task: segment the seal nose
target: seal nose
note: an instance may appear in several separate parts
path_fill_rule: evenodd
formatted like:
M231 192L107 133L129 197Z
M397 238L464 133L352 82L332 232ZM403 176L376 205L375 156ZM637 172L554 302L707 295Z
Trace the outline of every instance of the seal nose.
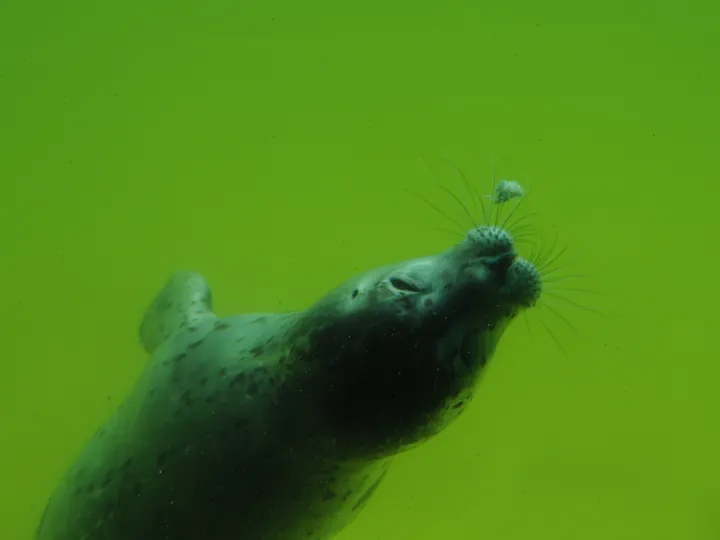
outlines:
M517 255L511 253L507 253L490 259L486 264L494 279L497 283L502 284L507 274L508 270L515 260Z

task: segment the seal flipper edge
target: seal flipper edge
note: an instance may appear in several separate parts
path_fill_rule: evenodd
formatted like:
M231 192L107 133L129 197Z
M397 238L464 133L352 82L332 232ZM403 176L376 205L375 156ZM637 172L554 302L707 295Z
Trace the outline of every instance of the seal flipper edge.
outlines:
M215 319L215 315L212 311L212 297L210 288L204 278L198 274L191 272L177 272L170 277L146 310L139 329L140 340L146 352L151 353L157 349L161 344L183 329L191 329L196 328L206 321Z

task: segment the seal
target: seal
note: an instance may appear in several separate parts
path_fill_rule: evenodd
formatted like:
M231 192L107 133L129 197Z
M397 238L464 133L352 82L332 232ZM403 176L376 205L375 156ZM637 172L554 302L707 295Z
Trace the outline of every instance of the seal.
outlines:
M509 322L539 299L542 282L538 268L518 255L511 235L500 227L473 228L459 243L438 254L371 270L337 287L305 311L279 314L249 314L218 318L212 311L211 291L202 277L189 271L173 275L148 308L140 327L140 340L151 358L125 401L91 439L50 497L36 534L36 540L316 540L328 538L351 523L380 484L394 456L430 438L451 424L469 403L481 375Z

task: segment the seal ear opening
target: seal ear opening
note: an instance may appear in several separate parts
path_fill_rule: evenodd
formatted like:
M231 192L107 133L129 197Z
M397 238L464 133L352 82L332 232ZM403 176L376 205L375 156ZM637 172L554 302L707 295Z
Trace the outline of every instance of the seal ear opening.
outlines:
M191 272L178 272L171 276L147 309L142 320L139 331L140 340L146 352L150 354L154 351L164 342L181 330L197 328L203 322L209 320L214 321L216 317L212 311L212 300L210 288L202 276Z

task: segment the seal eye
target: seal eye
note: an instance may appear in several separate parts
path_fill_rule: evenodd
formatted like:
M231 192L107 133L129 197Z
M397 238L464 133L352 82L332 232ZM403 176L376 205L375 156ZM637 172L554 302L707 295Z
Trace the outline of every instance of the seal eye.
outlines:
M395 277L391 277L389 280L390 285L396 289L400 291L413 292L420 292L420 289L414 285L400 278Z

